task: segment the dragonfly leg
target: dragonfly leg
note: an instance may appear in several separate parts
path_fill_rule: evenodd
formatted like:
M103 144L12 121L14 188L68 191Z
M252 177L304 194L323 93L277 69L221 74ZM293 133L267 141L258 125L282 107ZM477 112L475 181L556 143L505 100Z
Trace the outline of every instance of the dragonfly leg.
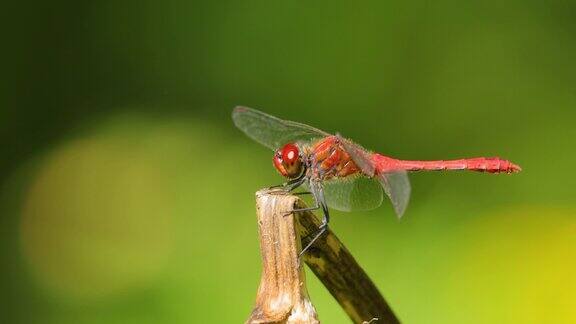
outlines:
M297 209L293 209L290 213L295 213L300 212L311 211L315 210L320 209L320 206L312 206L314 207L301 208Z
M306 177L303 175L298 178L290 181L285 185L285 190L289 192L295 189L301 185L306 181ZM316 206L307 208L295 209L292 210L288 212L283 215L285 217L293 213L314 210L320 208L316 202ZM307 194L305 193L294 193L297 194Z
M300 258L315 242L319 238L328 230L328 224L330 219L329 215L329 211L326 203L324 197L323 192L320 188L315 196L317 203L316 210L321 206L323 213L323 217L322 222L318 230L315 235L312 239L302 250L299 255Z
M290 211L283 215L285 217L293 213L303 212L307 211L311 211L316 210L320 208L320 206L316 205L316 206L304 208L294 209Z
M307 195L312 194L312 192L306 191L304 192L299 192L291 193L294 195Z
M278 188L283 188L284 190L289 192L295 189L304 183L306 179L304 175L301 176L295 179L293 179L285 183L279 185L275 185L267 188L271 189Z
M328 224L326 223L324 223L319 226L319 229L313 238L302 250L299 255L300 258L315 242L320 236L326 232L328 228Z

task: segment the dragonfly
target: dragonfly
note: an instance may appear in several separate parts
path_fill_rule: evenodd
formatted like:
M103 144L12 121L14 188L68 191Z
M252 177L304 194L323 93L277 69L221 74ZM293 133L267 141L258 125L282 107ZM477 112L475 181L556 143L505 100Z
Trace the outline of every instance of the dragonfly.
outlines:
M329 208L346 212L375 209L382 204L384 193L389 198L396 215L400 218L404 214L410 198L411 188L407 172L420 171L465 170L492 173L515 173L521 171L520 166L499 157L482 157L447 160L424 161L414 160L403 160L372 152L337 133L332 134L302 123L281 119L251 108L239 106L233 109L232 116L234 124L250 138L274 151L272 162L275 169L288 180L279 186L289 193L302 185L313 196L314 206L295 210L289 213L321 209L323 213L322 222L314 236L299 254L304 254L327 229L330 218Z

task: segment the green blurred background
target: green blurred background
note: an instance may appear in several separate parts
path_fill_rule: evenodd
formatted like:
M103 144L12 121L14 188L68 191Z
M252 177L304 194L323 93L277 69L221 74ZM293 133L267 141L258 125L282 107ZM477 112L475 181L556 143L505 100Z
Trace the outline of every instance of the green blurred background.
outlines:
M422 173L412 175L413 197L404 219L397 221L389 204L368 213L333 213L332 225L405 323L572 323L576 321L576 180L572 169L576 164L576 2L564 1L319 2L219 1L62 1L13 3L4 7L0 108L0 323L241 323L249 316L259 282L260 264L253 197L256 190L282 181L271 165L272 152L245 137L231 122L230 113L234 105L244 105L345 135L374 150L405 159L444 159L498 154L523 166L524 172L511 176L464 173ZM309 292L323 323L348 323L348 318L313 275L308 273Z

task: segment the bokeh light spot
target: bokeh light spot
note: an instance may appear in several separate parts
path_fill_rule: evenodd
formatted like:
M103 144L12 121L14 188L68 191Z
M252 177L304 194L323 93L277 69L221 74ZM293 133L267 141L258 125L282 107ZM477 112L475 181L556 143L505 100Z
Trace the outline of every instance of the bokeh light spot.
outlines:
M445 300L450 300L452 311L452 322L485 323L569 323L576 321L576 249L576 211L569 209L545 207L518 207L513 210L487 215L469 223L463 237L458 239L461 256L453 260L450 275L451 280L445 283Z
M65 297L75 299L96 298L121 293L148 283L159 274L172 248L174 229L171 208L171 201L162 167L150 152L132 139L118 133L114 135L92 135L87 138L72 141L57 149L43 160L26 196L22 211L21 228L21 240L24 254L39 281L47 288Z

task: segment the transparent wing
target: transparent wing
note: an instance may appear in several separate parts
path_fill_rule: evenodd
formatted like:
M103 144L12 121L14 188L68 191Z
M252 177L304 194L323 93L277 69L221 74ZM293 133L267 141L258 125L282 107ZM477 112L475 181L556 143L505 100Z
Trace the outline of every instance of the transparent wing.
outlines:
M387 173L383 173L378 175L378 179L384 190L390 199L392 203L394 209L398 217L401 218L405 211L409 201L411 190L410 183L406 171L397 171L395 172Z
M400 218L404 213L409 201L411 190L410 183L406 171L396 171L394 172L378 174L377 177L382 187L389 198L398 217ZM371 153L359 145L339 136L339 137L344 148L350 155L352 159L360 168L365 175L370 176L374 176L376 172Z
M250 108L238 106L233 110L232 117L234 124L249 137L267 147L274 150L287 143L302 141L308 141L315 138L322 138L331 135L323 131L307 125L296 122L281 119Z
M345 150L349 153L351 157L354 162L366 176L371 177L375 174L375 166L372 160L370 152L359 145L349 140L337 135Z
M381 205L383 198L382 189L379 183L373 179L358 176L351 179L346 179L328 180L323 183L323 190L325 199L328 206L334 209L347 212L354 211L369 210L377 208Z

